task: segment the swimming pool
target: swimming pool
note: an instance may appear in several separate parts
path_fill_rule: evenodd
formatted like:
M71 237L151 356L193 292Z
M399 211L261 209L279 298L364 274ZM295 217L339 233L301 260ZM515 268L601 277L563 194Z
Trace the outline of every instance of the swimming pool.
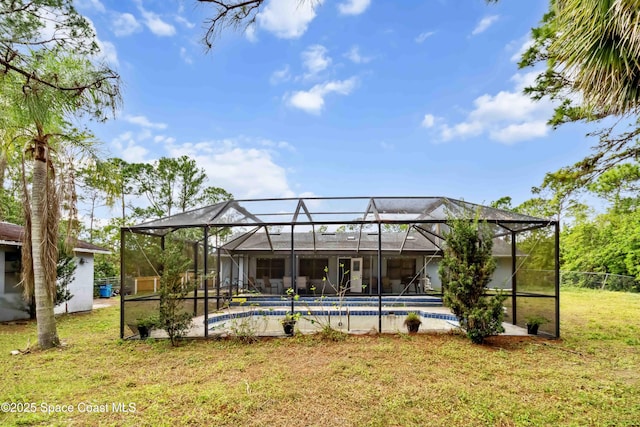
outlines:
M406 328L403 323L408 312L415 312L420 315L422 322L421 331L443 331L453 329L457 324L457 318L445 309L435 310L427 310L420 308L383 309L381 313L376 309L357 307L358 308L346 307L339 310L334 308L326 309L319 307L309 307L294 311L301 314L296 326L296 330L302 333L312 333L317 332L327 325L337 330L348 333L361 334L375 332L391 333L404 332ZM282 308L264 307L250 307L245 310L237 310L226 313L216 313L209 318L207 323L210 335L232 335L242 330L251 331L258 336L283 336L284 332L280 320L290 311Z

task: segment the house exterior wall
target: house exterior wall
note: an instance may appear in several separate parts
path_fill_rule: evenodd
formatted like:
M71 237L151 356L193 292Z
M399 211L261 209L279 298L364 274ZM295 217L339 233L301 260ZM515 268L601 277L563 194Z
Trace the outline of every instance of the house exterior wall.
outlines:
M424 255L406 255L401 258L415 260L415 271L416 279L428 277L432 288L437 291L441 290L442 286L438 271L439 265L442 258L438 256ZM351 254L325 254L327 255L305 255L310 257L314 256L328 258L328 277L331 284L317 281L310 281L317 289L317 293L335 293L331 285L335 286L340 280L339 258L356 257ZM492 280L488 286L492 288L511 289L511 257L498 257L496 261L496 268ZM263 279L256 276L256 258L284 258L286 275L290 275L291 267L290 256L273 254L258 255L253 254L245 256L245 266L247 266L247 277L254 277L260 285ZM377 267L377 255L363 254L358 257L370 258L368 271L363 271L363 281L367 286L365 293L377 294L377 282L372 278L377 278L378 274ZM382 277L388 277L388 259L400 257L397 255L383 254L382 263ZM402 292L403 288L396 279L391 281L391 292L396 293ZM282 287L282 278L269 278L272 284L277 283ZM298 258L306 258L304 254L298 254ZM349 269L349 266L345 266L345 270Z
M511 258L502 257L500 258L496 258L496 269L493 275L493 278L488 287L494 288L505 289L511 289L511 279L512 273Z
M24 319L28 319L29 317L22 295L22 287L17 287L18 279L15 269L7 260L6 249L0 249L0 321L8 321Z
M496 268L491 281L488 286L491 288L507 289L511 289L511 277L512 273L511 268L511 257L500 257L496 259ZM425 262L427 263L426 270L431 282L431 285L434 290L441 290L442 286L438 271L439 265L442 258L440 257L434 257L432 258L427 256Z
M73 296L70 300L55 307L54 311L56 314L88 311L92 310L93 302L94 266L94 259L93 254L85 253L78 253L74 259L76 265L76 269L74 274L74 278L68 286L69 291Z

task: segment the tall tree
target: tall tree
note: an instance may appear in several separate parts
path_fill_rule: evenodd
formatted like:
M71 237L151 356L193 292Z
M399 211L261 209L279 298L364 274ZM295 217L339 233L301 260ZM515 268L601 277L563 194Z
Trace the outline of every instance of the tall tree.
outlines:
M213 187L205 187L206 175L204 169L197 167L195 160L185 156L177 158L161 158L152 164L135 164L133 168L138 177L137 194L146 197L150 204L148 208L135 210L140 218L158 218L176 213L176 208L180 213L199 206L229 199L233 196L221 188Z
M38 55L32 55L34 51L41 53L50 52L72 52L76 55L87 58L95 56L100 51L94 30L90 22L77 12L73 5L73 0L0 0L0 68L5 76L10 75L20 76L28 84L35 82L54 90L71 93L81 91L86 88L86 82L78 82L66 79L59 79L57 75L42 69ZM98 65L94 71L94 79L99 81L116 80L118 75L106 65Z
M82 88L75 91L64 91L38 80L31 80L14 89L12 94L14 99L13 108L20 122L31 131L31 138L26 151L32 160L32 180L30 194L25 193L25 240L23 246L23 278L27 295L33 289L36 302L36 315L38 327L38 343L41 348L49 348L59 343L53 310L55 292L59 211L59 196L55 183L54 157L56 144L71 144L69 132L65 133L64 116L87 112L100 119L104 118L103 107L116 104L118 94L117 87L112 84L109 77L100 74L89 60L59 52L36 52L39 75L48 80L55 80L62 85Z
M55 291L57 222L58 209L52 158L54 144L65 140L59 134L63 116L86 113L97 119L105 119L105 109L113 108L119 100L118 75L106 65L90 62L100 50L91 24L74 9L72 0L32 0L28 1L0 0L0 81L13 83L10 97L12 111L16 111L17 121L30 131L31 136L27 151L31 155L33 175L29 200L26 206L26 235L22 254L31 262L23 262L23 277L27 290L33 286L36 302L36 313L38 328L38 344L45 349L57 344L58 340L53 311L53 295Z

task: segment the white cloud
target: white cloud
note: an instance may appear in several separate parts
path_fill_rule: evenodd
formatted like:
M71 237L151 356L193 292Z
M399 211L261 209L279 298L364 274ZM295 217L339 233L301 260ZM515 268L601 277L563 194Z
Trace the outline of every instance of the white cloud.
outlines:
M374 58L370 57L366 57L361 55L359 51L359 47L357 46L353 46L350 50L350 51L345 54L346 57L353 62L358 64L371 62L370 61Z
M145 158L150 151L136 142L132 132L126 132L119 135L112 140L112 147L116 151L115 155L128 162L141 162L145 160Z
M483 132L484 128L483 124L479 122L462 122L455 125L451 127L448 125L442 125L441 130L440 128L442 140L446 141L457 138L465 138L479 135Z
M180 23L181 24L190 29L194 28L195 26L195 24L191 22L182 16L178 15L176 15L175 18L176 22Z
M156 35L161 36L171 36L175 35L176 31L174 26L165 22L157 15L152 13L147 12L143 14L145 19L145 23L149 30Z
M422 122L422 126L426 128L430 128L434 126L435 122L435 116L434 116L430 114L425 114L425 115Z
M499 19L499 15L493 15L482 18L480 21L476 26L472 32L472 35L477 35L485 31L493 24Z
M103 40L98 37L98 33L92 20L85 17L89 25L93 31L96 35L95 40L96 44L98 45L99 51L96 55L93 55L92 60L96 60L101 62L105 62L111 66L118 66L119 64L117 53L117 50L114 44L108 41Z
M153 139L154 142L157 143L164 143L171 144L175 142L175 138L171 137L168 137L164 135L156 135Z
M553 112L554 104L546 98L536 102L522 92L522 88L530 84L535 78L538 73L534 71L526 74L516 74L510 79L514 84L514 91L501 91L494 95L485 94L476 98L473 103L474 107L464 120L456 124L451 125L446 123L436 126L437 119L428 120L439 133L440 138L444 141L474 137L487 134L489 139L504 143L513 143L545 136L550 128L545 124Z
M324 0L311 1L289 0L269 0L264 9L256 17L256 21L260 27L274 34L280 38L298 38L305 33L310 22L315 18L316 14L314 8L322 4Z
M80 9L93 10L102 13L106 11L104 4L99 0L74 0L74 6Z
M332 60L331 58L327 56L327 49L321 45L312 45L302 52L301 56L303 62L303 66L307 69L308 73L307 77L313 76L326 69L331 64Z
M285 141L274 141L266 139L261 139L260 141L259 139L259 144L264 146L267 147L274 148L285 149L292 152L296 151L294 146L289 143Z
M534 86L536 79L540 74L541 70L534 70L524 74L516 73L511 79L515 84L515 89L518 91L523 91L527 87Z
M246 39L252 43L254 43L258 41L258 39L256 33L256 28L255 24L252 24L245 28L245 35Z
M144 128L163 129L167 128L167 125L164 123L155 123L151 122L148 118L142 115L132 116L134 115L124 115L124 120L130 123L138 125Z
M316 85L307 91L298 91L287 97L289 105L307 112L311 114L319 114L322 110L324 106L324 97L331 93L335 93L343 95L349 95L354 88L357 82L357 78L353 77L347 80L337 81L332 81Z
M139 141L143 141L152 138L153 134L149 127L145 127L140 130L136 135L136 139Z
M290 68L288 64L281 69L277 70L272 73L270 78L270 82L272 85L276 85L280 83L288 81L291 77L290 70Z
M143 8L141 0L137 0L136 2L139 10L142 15L145 24L149 30L153 33L158 36L171 36L175 35L176 31L174 26L162 20L159 15L153 12L148 11Z
M543 137L548 133L549 128L545 120L540 120L536 121L517 124L513 124L500 129L492 130L490 134L491 139L508 144L518 141Z
M346 0L345 2L338 4L338 9L341 15L358 15L362 13L370 6L371 0Z
M514 53L510 59L513 62L518 62L522 59L522 55L534 44L534 40L527 36L527 37L516 52Z
M221 187L230 192L237 198L266 197L292 197L296 195L291 189L288 182L285 168L275 162L273 148L258 148L256 145L266 145L262 142L247 141L243 138L237 139L227 139L219 141L207 141L195 143L173 144L168 144L166 148L169 156L176 156L187 155L196 160L198 166L206 169L209 180L208 184ZM281 143L275 143L271 145L277 146Z
M420 44L421 43L422 43L428 38L434 35L435 33L434 31L430 31L428 32L424 32L420 34L415 38L415 42Z
M188 53L186 48L185 47L181 47L180 50L180 56L183 60L184 62L188 64L192 64L193 62L192 58L191 57Z
M114 15L112 20L111 25L112 30L116 36L121 37L130 35L141 30L142 26L132 14L128 13L124 13L120 14L118 13Z
M104 41L97 39L97 43L100 49L100 53L97 56L97 58L106 62L112 66L118 66L119 64L116 48L114 44L108 41Z

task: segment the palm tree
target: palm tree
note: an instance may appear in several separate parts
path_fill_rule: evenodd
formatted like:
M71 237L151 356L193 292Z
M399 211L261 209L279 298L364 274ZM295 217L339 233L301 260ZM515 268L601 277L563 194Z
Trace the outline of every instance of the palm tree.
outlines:
M582 98L581 113L583 118L599 118L611 115L637 114L640 106L640 8L637 0L550 0L549 12L543 19L542 25L533 31L535 44L531 50L524 55L521 65L531 65L542 59L547 61L546 83L540 87L555 93L568 90ZM545 93L539 89L532 92Z
M116 77L110 70L105 72L96 68L89 60L57 52L39 53L37 61L42 81L31 81L13 88L13 105L18 125L30 131L31 136L25 151L32 160L32 179L30 195L27 189L25 176L25 236L23 244L23 278L27 295L34 291L38 332L38 343L41 348L49 348L59 343L55 321L53 307L55 293L58 231L58 222L60 210L58 195L56 188L54 162L56 144L70 143L65 137L65 116L87 113L99 119L104 118L104 109L114 107L119 100L118 86L114 84ZM53 80L76 90L60 90L45 83Z

